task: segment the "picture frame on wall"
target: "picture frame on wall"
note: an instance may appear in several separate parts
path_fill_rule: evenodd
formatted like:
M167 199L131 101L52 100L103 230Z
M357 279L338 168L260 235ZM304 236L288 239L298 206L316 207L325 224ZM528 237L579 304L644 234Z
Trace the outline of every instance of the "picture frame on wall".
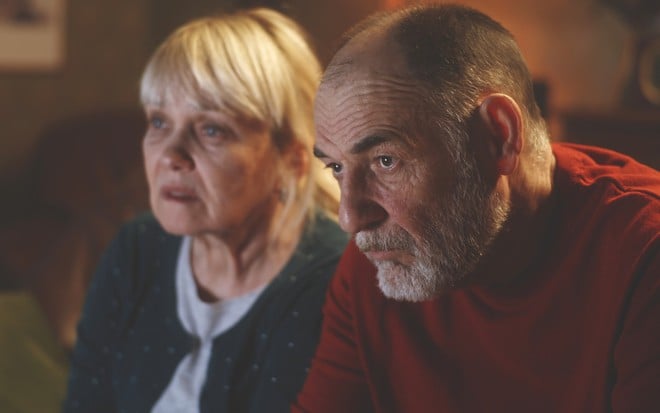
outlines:
M649 38L641 48L639 60L639 64L638 77L642 94L647 101L653 105L660 106L660 33L653 38Z
M63 65L65 52L64 48L65 30L64 24L65 14L65 0L0 0L0 71L45 71L56 70Z

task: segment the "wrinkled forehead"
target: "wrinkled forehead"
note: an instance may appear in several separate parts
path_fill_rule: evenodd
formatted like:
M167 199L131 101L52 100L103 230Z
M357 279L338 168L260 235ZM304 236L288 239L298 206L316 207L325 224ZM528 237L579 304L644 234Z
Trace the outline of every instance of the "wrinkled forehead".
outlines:
M360 35L350 41L333 57L324 74L315 100L314 115L316 130L317 144L323 147L323 141L332 144L348 144L352 141L374 134L389 133L402 136L414 128L418 128L424 93L420 85L410 73L397 44L390 39L383 30Z
M367 70L351 71L334 82L327 83L319 90L314 109L314 115L317 147L324 152L333 147L343 151L354 146L356 142L376 136L382 138L386 136L394 140L406 139L425 127L423 108L423 96L419 87L409 79L388 71L382 72L372 69Z
M387 70L381 70L374 68L362 67L355 65L349 70L332 80L321 84L318 90L315 102L315 114L330 113L339 108L354 106L354 110L395 106L399 108L404 107L410 107L411 103L420 101L423 97L423 91L419 84L408 76Z
M353 40L343 47L330 62L323 76L315 102L315 116L326 117L337 110L348 108L349 111L360 111L368 109L384 109L405 106L409 107L412 102L419 101L423 94L419 83L411 76L404 59L397 46L383 36L364 36Z
M352 39L341 48L332 59L323 74L316 101L319 106L323 106L327 98L338 97L346 99L352 96L365 97L375 93L386 96L390 93L416 89L418 84L412 77L398 45L385 30L377 30L361 34Z
M383 29L360 34L346 43L335 55L331 60L324 73L321 82L321 86L344 81L346 77L370 77L376 74L393 75L408 77L409 72L403 55L398 44L390 33Z

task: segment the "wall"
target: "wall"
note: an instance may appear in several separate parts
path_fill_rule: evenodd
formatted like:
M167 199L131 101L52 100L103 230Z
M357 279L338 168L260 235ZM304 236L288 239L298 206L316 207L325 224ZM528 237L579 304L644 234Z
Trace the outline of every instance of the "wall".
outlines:
M148 0L67 0L65 65L58 71L45 73L0 73L0 186L13 183L19 176L39 133L45 125L56 119L83 112L135 105L136 101L135 84L145 58L147 32Z
M540 1L506 0L493 1L485 0L467 0L463 2L480 9L504 24L515 36L534 76L547 81L551 90L551 105L556 108L609 108L617 105L627 80L632 42L632 32L618 16L595 0L562 0Z
M329 60L334 49L337 41L343 32L363 18L382 7L384 0L290 0L286 2L289 6L290 14L300 22L310 34L322 63L326 64Z

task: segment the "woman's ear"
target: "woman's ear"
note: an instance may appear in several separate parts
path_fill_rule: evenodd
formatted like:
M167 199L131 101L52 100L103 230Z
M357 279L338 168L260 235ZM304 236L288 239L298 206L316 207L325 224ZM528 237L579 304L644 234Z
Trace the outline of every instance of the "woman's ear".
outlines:
M522 126L522 114L519 106L512 98L507 95L499 93L494 93L484 98L478 108L479 120L485 127L480 129L485 130L492 146L495 159L495 167L498 174L503 175L509 175L513 173L518 164L523 145Z
M310 167L310 157L304 145L298 142L294 142L289 149L285 157L285 166L299 179L307 175Z

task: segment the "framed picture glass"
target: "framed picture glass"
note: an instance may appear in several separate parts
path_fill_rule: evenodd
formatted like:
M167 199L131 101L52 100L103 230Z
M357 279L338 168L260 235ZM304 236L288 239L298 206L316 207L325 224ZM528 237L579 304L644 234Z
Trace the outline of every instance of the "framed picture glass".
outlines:
M65 0L0 0L0 70L5 71L37 71L58 69L64 61L64 18Z
M651 103L655 105L660 105L660 34L658 36L647 41L640 52L639 63L639 76L640 89L645 98Z

